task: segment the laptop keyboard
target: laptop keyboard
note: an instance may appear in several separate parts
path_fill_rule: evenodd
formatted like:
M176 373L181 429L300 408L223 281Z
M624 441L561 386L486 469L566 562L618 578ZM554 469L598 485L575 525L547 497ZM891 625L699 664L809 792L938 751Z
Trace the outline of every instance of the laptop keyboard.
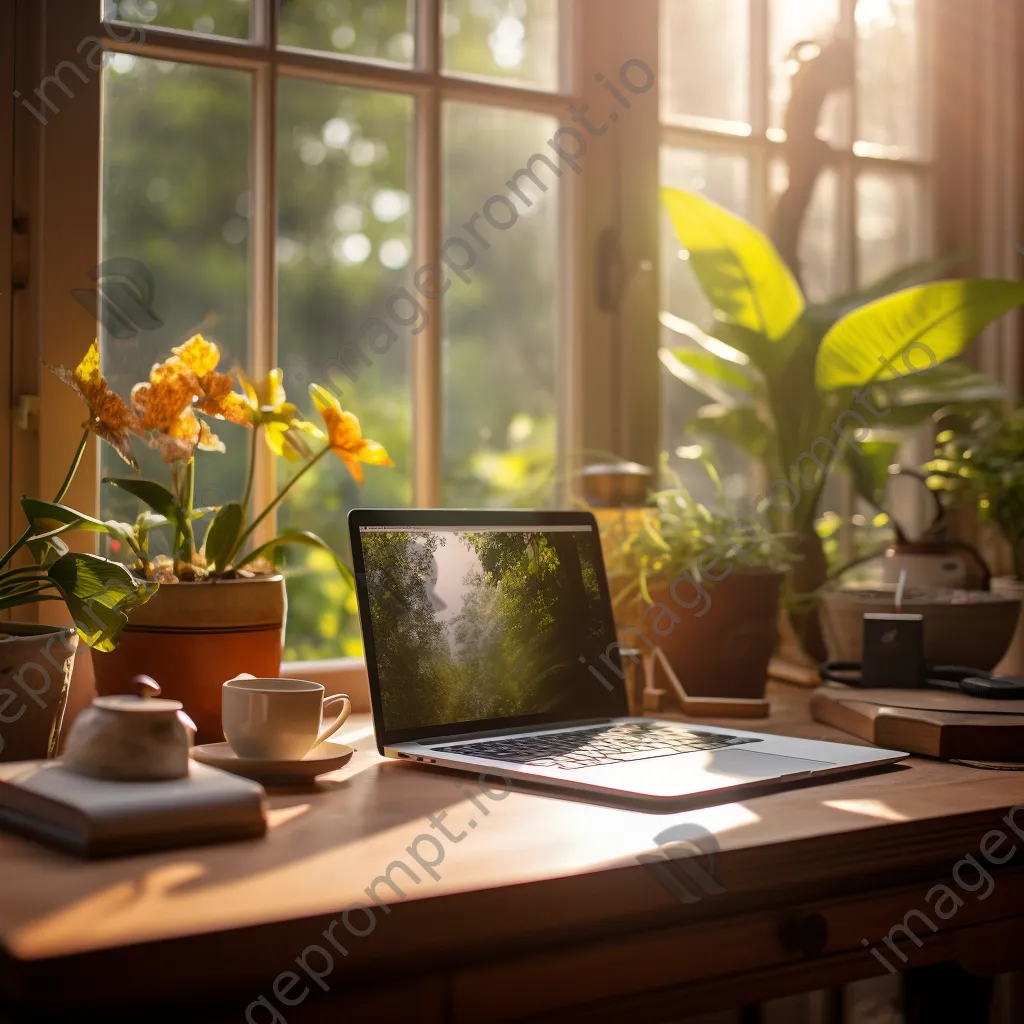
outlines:
M736 745L761 742L757 739L701 732L671 723L621 723L614 725L526 736L514 736L432 748L438 751L463 754L538 767L573 769L700 751L714 750Z

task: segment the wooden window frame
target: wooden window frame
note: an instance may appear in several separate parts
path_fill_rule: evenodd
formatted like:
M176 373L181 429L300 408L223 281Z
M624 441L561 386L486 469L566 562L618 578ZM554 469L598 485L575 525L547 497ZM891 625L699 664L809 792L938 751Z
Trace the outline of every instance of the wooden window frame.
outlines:
M249 371L260 375L277 363L276 182L276 84L283 77L402 93L415 99L414 255L417 265L435 260L442 241L442 104L452 100L549 115L569 124L569 110L598 88L585 66L618 67L636 35L631 15L641 12L644 31L656 38L656 0L640 0L628 13L617 0L587 0L567 0L560 0L560 83L555 91L441 73L438 0L416 0L417 63L409 68L326 53L275 47L277 0L252 0L250 40L205 36L175 30L100 21L100 4L71 0L18 0L19 52L29 55L19 72L24 96L65 60L85 68L82 41L97 38L107 52L247 71L252 77L252 135L250 165L254 212L250 257ZM100 260L101 72L93 68L84 84L72 76L73 99L54 92L61 108L44 127L22 111L16 152L26 180L13 188L14 208L26 211L31 230L29 281L15 304L11 347L21 351L22 392L40 396L38 432L26 431L3 451L35 451L30 471L11 493L55 491L80 433L81 411L52 375L40 372L40 363L74 365L96 333L71 293L94 285L87 274ZM623 196L631 191L634 171L620 172L620 149L610 146L588 158L585 174L562 176L559 209L562 248L558 450L562 460L574 453L603 448L652 457L657 437L624 438L632 427L628 407L644 403L621 385L624 366L638 381L646 374L635 352L621 356L621 315L600 307L593 297L590 237L609 230L623 235L637 262L653 257L655 233L623 228ZM413 501L424 508L440 503L443 404L441 362L442 317L436 300L413 350ZM286 671L327 678L334 688L360 688L366 674L360 658L288 665ZM66 500L83 511L99 509L99 454L93 445ZM655 122L656 96L623 129L622 149L631 150ZM253 499L268 501L274 489L273 458L261 446ZM656 307L650 302L647 349L655 366ZM43 620L63 621L67 612L57 604L39 609ZM90 535L75 535L71 544L88 549L96 543ZM18 521L13 503L3 533ZM608 417L609 401L621 404L618 417ZM275 525L267 518L264 537Z

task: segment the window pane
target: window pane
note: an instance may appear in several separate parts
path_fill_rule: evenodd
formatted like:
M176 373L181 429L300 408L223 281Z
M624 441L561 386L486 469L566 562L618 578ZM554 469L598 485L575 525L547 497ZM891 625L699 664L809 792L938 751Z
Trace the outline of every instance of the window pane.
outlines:
M555 90L559 83L558 0L445 0L443 9L444 69L453 73L487 77L524 84L538 89Z
M558 122L546 116L451 102L445 109L446 238L461 237L466 248L450 247L452 262L468 265L476 259L465 281L452 272L445 302L444 388L445 437L443 491L444 504L457 507L543 505L553 500L552 479L556 455L556 383L560 318L558 186L550 165L539 160L530 165L541 186L516 173L530 153L542 153ZM517 198L506 182L513 179L521 193Z
M864 171L857 179L859 268L860 283L866 285L905 265L928 258L931 253L931 243L926 185L910 174L883 174Z
M107 20L116 18L123 21L176 29L202 34L245 38L249 36L250 0L104 0L104 15Z
M99 282L104 368L113 389L126 397L135 383L147 379L151 366L198 331L220 344L223 366L245 365L250 291L248 287L250 80L248 73L156 61L119 54L108 64L103 80L103 125L102 268ZM240 497L248 445L245 429L219 422L215 431L228 448L226 454L200 452L197 458L196 504L201 506ZM139 510L137 501L110 486L101 488L102 516L133 521ZM167 470L157 453L135 445L144 476L167 482ZM103 445L103 475L126 476L126 466ZM153 302L136 300L147 272L153 277Z
M663 0L660 31L662 84L661 103L663 115L683 115L745 123L749 123L750 53L748 0Z
M858 44L858 93L859 117L858 140L893 148L892 155L915 156L924 154L925 142L921 87L922 74L916 0L859 0L856 9Z
M336 52L345 56L380 59L407 65L413 61L415 53L411 5L405 0L280 0L279 40L283 46Z
M840 290L838 275L837 177L835 171L826 168L819 176L802 224L798 249L800 283L810 302L822 302L836 295ZM771 191L776 202L788 186L788 165L779 159L771 164Z
M695 192L744 217L749 217L749 166L746 158L729 154L708 153L686 148L663 146L660 153L661 185ZM681 250L679 241L666 212L661 212L661 292L663 309L701 325L711 318L712 311L687 263L688 254Z
M663 185L698 192L741 216L749 217L749 166L745 157L709 153L683 148L663 146L661 150L661 181ZM715 501L714 488L705 471L693 463L697 440L684 426L710 398L675 376L663 360L660 370L661 390L661 446L669 455L669 466L680 474L700 501ZM661 308L676 316L707 327L712 319L712 308L703 295L667 214L661 211ZM747 461L734 450L723 446L715 451L715 462L727 492L732 497L740 497L747 487ZM668 327L662 325L660 344L666 351L693 346Z
M791 92L791 81L801 59L808 59L816 53L816 47L797 47L803 43L827 43L834 34L839 18L839 0L770 0L770 73L769 122L772 127L783 128ZM819 135L834 143L848 140L849 94L847 90L829 95L819 122Z
M365 435L384 444L397 467L366 469L364 489L357 486L339 460L329 457L306 475L279 514L280 527L312 530L342 552L348 552L345 512L355 506L401 506L411 504L411 391L409 383L409 326L409 305L391 300L409 281L412 238L410 139L414 105L409 97L285 79L279 92L279 359L289 395L312 420L320 422L306 393L310 382L323 383L342 395L342 405L358 416ZM324 553L303 550L290 553L289 609L286 657L291 659L361 654L355 599ZM282 460L279 478L286 480L295 468ZM376 317L376 329L365 324Z

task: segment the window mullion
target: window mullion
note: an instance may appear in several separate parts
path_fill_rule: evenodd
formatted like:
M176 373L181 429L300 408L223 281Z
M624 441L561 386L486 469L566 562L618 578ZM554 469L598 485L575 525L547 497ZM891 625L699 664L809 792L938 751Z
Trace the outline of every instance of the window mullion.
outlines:
M277 222L277 63L273 55L276 44L277 0L258 0L254 7L256 36L270 48L272 57L253 74L253 118L251 164L250 247L250 322L247 370L257 379L263 378L277 363L278 306L276 252ZM261 509L270 503L276 491L276 465L273 455L265 445L258 445L255 450L253 493L254 508ZM272 513L261 524L254 539L257 544L272 539L276 531L276 514Z
M436 263L442 242L443 221L442 138L442 95L437 76L441 60L441 37L440 32L441 0L421 0L417 5L417 50L420 69L429 75L435 84L416 98L415 143L415 246L417 267ZM413 502L420 507L435 507L441 504L441 478L443 435L443 377L442 368L443 298L424 299L428 317L426 327L412 339L413 403L412 443L414 470Z
M770 32L768 0L749 0L750 90L749 94L751 137L759 143L750 150L751 211L753 221L763 228L767 226L770 206L770 155L760 143L765 139L768 127L768 100L770 92Z

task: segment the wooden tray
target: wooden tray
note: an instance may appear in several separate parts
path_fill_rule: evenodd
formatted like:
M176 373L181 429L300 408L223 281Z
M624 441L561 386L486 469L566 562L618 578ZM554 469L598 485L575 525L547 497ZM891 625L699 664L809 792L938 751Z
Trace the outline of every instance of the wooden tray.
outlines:
M816 720L830 724L879 746L945 759L963 759L987 761L1024 762L1024 700L1001 701L980 699L949 691L929 690L861 689L830 684L821 687L812 694L810 705L812 715Z

